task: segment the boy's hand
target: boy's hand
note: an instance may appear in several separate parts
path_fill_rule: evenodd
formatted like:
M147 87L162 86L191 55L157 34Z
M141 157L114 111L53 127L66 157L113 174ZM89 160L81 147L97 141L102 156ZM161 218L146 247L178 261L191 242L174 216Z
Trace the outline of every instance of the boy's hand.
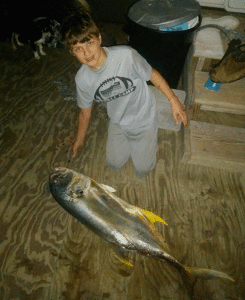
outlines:
M182 105L166 81L158 71L153 68L152 69L151 82L167 97L171 105L172 112L175 123L178 124L179 119L181 119L183 123L184 126L186 127L188 123L187 116L184 106Z
M84 138L82 141L78 141L71 137L69 139L69 143L73 150L73 154L72 156L73 158L76 157L78 149L84 145Z
M171 107L174 120L177 125L179 121L180 118L183 123L184 127L186 127L188 123L187 115L186 112L185 108L183 104L179 102L178 98L176 101L172 102L171 103Z

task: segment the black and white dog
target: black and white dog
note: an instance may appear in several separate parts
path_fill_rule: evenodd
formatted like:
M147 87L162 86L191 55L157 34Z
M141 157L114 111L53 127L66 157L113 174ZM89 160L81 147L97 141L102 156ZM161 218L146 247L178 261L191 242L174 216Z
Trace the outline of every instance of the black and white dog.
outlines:
M34 52L35 59L40 59L37 46L41 55L47 55L43 50L43 44L47 43L49 47L56 47L57 43L61 41L60 25L57 21L50 19L46 17L40 17L30 20L26 20L21 22L13 29L11 41L12 47L15 51L17 49L16 44L20 46L26 44L30 44Z

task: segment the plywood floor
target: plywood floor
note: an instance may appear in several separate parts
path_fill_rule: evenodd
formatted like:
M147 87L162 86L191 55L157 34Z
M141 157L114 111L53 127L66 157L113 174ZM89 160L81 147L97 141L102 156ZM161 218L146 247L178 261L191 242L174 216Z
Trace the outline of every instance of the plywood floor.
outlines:
M225 272L235 279L235 283L220 280L198 281L195 288L195 299L226 300L245 300L245 211L244 178L240 174L203 166L180 164L180 155L182 143L182 133L160 130L157 167L145 178L137 180L130 162L119 172L114 172L105 165L105 148L108 120L105 110L98 105L94 109L85 147L79 152L78 158L72 159L68 139L75 135L78 111L74 96L74 76L79 66L64 48L44 48L48 54L39 61L35 60L28 46L13 54L9 43L1 43L0 48L0 65L1 71L0 94L1 124L0 137L0 299L9 300L51 300L64 299L99 300L103 299L116 300L185 300L189 299L180 277L176 271L165 263L149 258L131 255L130 259L134 267L124 266L112 256L106 244L67 213L55 202L50 193L47 184L49 175L58 165L72 168L116 189L117 195L132 204L152 211L167 221L168 227L157 223L158 229L164 236L174 257L187 266L210 268Z

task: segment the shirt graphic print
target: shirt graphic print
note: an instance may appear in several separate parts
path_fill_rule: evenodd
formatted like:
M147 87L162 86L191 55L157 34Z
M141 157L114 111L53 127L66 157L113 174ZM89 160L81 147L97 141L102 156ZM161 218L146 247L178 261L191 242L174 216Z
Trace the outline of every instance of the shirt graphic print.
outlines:
M113 77L106 80L100 85L96 91L94 96L94 100L101 103L102 102L108 102L132 93L135 89L136 88L133 84L132 80L128 78L116 76L117 77Z

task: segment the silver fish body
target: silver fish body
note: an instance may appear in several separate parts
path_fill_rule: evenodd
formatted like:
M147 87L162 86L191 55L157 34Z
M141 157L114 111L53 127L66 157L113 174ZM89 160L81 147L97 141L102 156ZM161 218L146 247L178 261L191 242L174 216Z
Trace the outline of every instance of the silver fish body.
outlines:
M112 249L116 257L125 264L131 265L129 261L124 257L125 252L131 252L153 257L167 262L179 271L190 295L192 297L195 283L197 278L205 278L207 279L215 277L223 278L234 281L231 277L222 272L206 269L190 268L183 265L168 253L169 251L166 243L154 225L155 222L162 222L166 224L166 222L153 213L131 205L118 197L114 194L115 190L108 186L101 184L86 176L66 168L57 168L55 172L50 175L49 184L51 193L57 202L69 213L77 219L84 225L108 243Z
M58 203L67 211L96 234L114 247L117 246L124 251L138 252L144 255L156 256L168 248L162 237L148 218L146 214L148 212L129 204L118 197L113 193L113 189L107 186L98 183L88 177L71 170L63 168L60 168L50 176L50 189L53 196ZM165 222L160 218L155 216L160 221Z

